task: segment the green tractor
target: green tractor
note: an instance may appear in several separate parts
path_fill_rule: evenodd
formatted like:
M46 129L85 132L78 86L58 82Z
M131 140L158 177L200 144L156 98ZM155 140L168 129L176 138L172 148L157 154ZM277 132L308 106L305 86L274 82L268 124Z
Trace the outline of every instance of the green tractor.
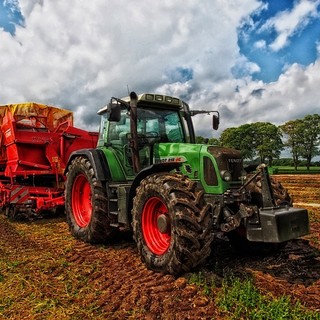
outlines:
M217 129L219 124L219 113L215 111L190 110L188 104L177 98L158 94L144 94L137 96L133 91L129 97L121 99L113 97L107 106L97 112L101 117L100 133L97 148L75 151L70 157L67 169L65 200L67 219L72 234L77 238L90 243L104 243L111 239L117 232L132 231L141 258L148 268L165 273L176 274L189 271L203 262L210 254L214 236L220 234L226 235L237 249L245 251L251 247L273 246L304 235L309 232L308 214L306 210L291 207L290 198L283 187L271 179L265 166L260 166L255 173L248 174L243 166L243 162L239 151L222 147L196 144L192 116L203 113L213 112L213 129Z

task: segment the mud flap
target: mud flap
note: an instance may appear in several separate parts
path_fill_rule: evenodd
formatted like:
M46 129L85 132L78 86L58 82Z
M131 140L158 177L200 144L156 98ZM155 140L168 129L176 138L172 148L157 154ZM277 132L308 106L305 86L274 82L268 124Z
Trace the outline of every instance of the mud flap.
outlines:
M259 219L253 219L251 218L247 220L247 240L252 241L275 243L279 243L298 238L309 233L309 222L308 213L306 209L287 207L281 208L263 208L259 210Z

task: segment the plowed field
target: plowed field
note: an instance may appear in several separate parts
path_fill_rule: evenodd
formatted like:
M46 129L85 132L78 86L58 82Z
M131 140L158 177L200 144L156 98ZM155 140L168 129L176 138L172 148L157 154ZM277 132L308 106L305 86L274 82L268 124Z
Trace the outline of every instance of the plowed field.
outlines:
M108 246L94 246L77 241L70 234L64 217L26 222L8 222L2 214L0 218L0 318L7 319L226 319L225 315L216 307L214 300L226 273L230 272L240 276L249 274L253 276L258 287L263 293L277 297L287 294L300 301L310 310L320 310L320 175L290 175L288 176L274 176L287 188L294 198L294 205L308 208L311 224L311 234L304 238L292 241L277 253L269 256L251 257L238 255L229 245L227 241L217 239L214 243L211 257L200 271L208 279L214 279L215 287L213 295L205 295L202 288L189 282L190 274L183 275L179 278L150 271L141 263L131 236L127 234L122 235Z

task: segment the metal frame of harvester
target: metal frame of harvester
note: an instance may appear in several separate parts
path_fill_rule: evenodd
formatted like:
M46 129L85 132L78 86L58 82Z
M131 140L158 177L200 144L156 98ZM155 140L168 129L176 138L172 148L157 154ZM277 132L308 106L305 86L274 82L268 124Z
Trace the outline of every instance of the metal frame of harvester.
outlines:
M73 127L73 113L68 110L32 102L27 103L4 105L0 107L0 205L9 217L13 218L18 215L33 216L44 210L53 210L64 206L64 186L65 178L64 173L69 156L73 151L83 148L91 148L96 146L98 134Z

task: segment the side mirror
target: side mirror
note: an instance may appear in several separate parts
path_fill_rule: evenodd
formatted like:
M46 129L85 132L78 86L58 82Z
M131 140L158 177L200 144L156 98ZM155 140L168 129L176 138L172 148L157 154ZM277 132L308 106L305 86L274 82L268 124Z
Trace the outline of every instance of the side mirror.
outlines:
M121 118L121 105L117 103L109 103L108 106L107 113L107 117L108 121L113 122L119 122Z
M217 115L213 115L212 124L213 129L216 130L219 128L219 124L220 122L219 118L219 114Z

